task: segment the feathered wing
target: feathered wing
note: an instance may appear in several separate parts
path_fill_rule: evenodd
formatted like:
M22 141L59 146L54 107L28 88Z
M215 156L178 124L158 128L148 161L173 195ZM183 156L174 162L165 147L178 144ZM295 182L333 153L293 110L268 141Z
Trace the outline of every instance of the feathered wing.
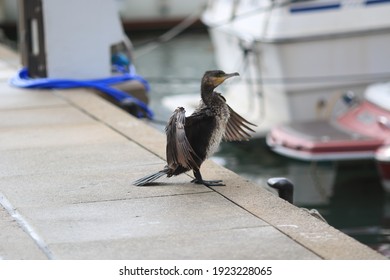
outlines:
M250 129L249 125L253 126L257 126L256 125L248 121L241 116L237 113L228 105L227 105L229 109L230 113L230 116L227 125L225 133L223 139L227 141L235 141L250 140L248 139L252 136L248 133L250 132L255 132L251 127Z
M185 111L183 107L178 107L174 112L171 117L166 127L167 141L166 151L168 167L171 169L176 169L179 165L187 169L198 169L199 167L195 160L197 156L190 144L187 138L185 131Z

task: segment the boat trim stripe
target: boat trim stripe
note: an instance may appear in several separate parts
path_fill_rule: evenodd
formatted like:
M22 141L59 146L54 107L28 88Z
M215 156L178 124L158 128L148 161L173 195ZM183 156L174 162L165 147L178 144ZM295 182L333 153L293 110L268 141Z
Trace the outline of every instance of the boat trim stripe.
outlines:
M342 5L340 4L342 3L330 3L328 4L321 5L303 6L299 6L291 7L290 9L290 13L294 13L311 12L319 11L330 10L340 9ZM363 3L367 6L379 4L388 3L390 2L390 0L367 0Z
M315 11L332 10L341 8L341 4L339 3L335 3L333 4L320 5L312 6L305 6L291 7L290 9L290 13L312 12ZM376 0L379 1L387 1L385 0Z
M311 153L307 151L296 150L282 146L277 144L271 139L270 135L267 135L266 142L270 149L276 153L287 157L305 161L341 161L350 160L367 159L371 159L369 160L375 159L375 151L371 151L367 150L368 151L334 152L323 152Z
M365 4L366 6L373 5L377 4L390 3L390 0L369 0L365 1Z

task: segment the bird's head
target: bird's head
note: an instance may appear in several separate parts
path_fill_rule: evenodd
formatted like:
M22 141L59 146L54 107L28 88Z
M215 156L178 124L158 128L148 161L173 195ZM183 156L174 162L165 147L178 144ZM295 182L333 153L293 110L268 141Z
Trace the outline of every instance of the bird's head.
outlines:
M238 74L237 72L228 74L221 70L213 70L211 71L206 71L202 79L202 85L207 86L205 87L210 88L213 90L227 79L231 77L238 76L239 76L239 72Z

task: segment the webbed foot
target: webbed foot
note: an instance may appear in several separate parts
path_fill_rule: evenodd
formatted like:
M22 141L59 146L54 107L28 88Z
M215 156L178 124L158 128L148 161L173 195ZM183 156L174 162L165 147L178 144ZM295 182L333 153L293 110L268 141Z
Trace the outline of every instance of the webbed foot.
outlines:
M225 186L225 184L221 183L224 181L220 180L204 180L194 179L190 182L193 183L198 184L202 184L208 187L211 186Z

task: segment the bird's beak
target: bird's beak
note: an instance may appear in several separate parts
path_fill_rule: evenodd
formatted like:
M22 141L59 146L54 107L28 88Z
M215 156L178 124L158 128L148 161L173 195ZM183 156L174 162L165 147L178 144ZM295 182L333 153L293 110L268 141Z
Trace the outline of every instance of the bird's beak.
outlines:
M221 77L215 78L215 83L216 85L220 85L222 83L227 79L235 76L239 76L239 73L237 72L234 73L226 74L225 75Z
M226 75L222 77L222 82L229 78L236 76L239 76L239 73L237 72L233 73L227 74Z
M237 72L233 72L235 73L228 74L227 73L225 77L227 77L225 79L231 78L229 77L239 76L239 73Z

